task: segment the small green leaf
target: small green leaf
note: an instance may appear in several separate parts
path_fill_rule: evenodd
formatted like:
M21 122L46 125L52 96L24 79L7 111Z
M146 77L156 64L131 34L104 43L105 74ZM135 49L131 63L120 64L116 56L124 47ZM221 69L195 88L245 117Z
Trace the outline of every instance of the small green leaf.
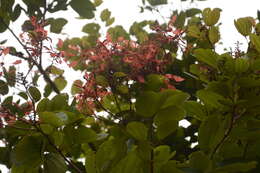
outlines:
M236 20L234 20L234 22L235 26L239 33L243 35L243 36L247 36L252 32L252 28L253 24L252 25L252 20L255 20L250 18L251 17L243 17L245 18L240 18Z
M28 96L25 92L21 92L17 94L19 95L19 96L26 100L28 100Z
M115 19L114 17L111 18L106 21L106 27L112 25L114 23Z
M94 0L94 3L95 7L100 6L103 2L103 0Z
M5 95L8 94L9 90L7 83L2 80L0 80L0 93L1 95Z
M39 112L50 111L51 109L50 110L51 105L51 101L47 98L43 98L38 104L36 110L39 114Z
M100 17L102 21L107 21L109 18L110 20L111 12L107 9L105 9L101 12Z
M209 8L205 8L202 13L203 19L206 25L211 26L215 25L218 21L220 17L220 15L221 9L217 8L215 8L212 10Z
M35 87L30 87L28 90L31 96L35 102L39 101L41 98L41 94L39 90Z
M50 31L54 33L58 33L57 34L61 32L63 27L65 26L63 25L66 25L68 21L66 19L62 18L59 18L51 20L51 24Z
M53 65L52 65L50 66L49 67L50 73L56 75L63 75L64 72L65 71Z
M209 158L201 151L195 151L197 152L193 152L189 157L190 166L195 169L198 170L202 171L203 172L207 171L211 169L212 164Z
M66 87L67 83L67 82L63 76L58 76L60 77L55 78L54 82L59 90L61 91L62 90Z
M189 8L191 9L187 9L185 12L187 17L192 17L196 15L197 14L202 13L202 11L200 9L196 8Z
M100 29L100 25L96 23L89 23L85 25L84 25L82 29L82 32L89 33L87 34L93 35L97 35L98 34Z
M87 19L90 19L94 17L94 13L93 11L95 10L95 6L90 2L92 1L86 0L72 0L70 3L70 5L74 11L76 11L79 15L80 16Z
M81 88L83 84L84 83L80 80L75 80L72 85L71 90L71 94L74 95L80 93L82 90L82 88Z
M218 28L214 26L212 26L209 31L209 39L212 44L213 44L217 43L220 39L220 34Z
M154 6L166 4L168 3L167 0L146 0L153 6Z
M142 141L147 139L148 128L142 123L140 122L130 122L129 124L128 122L126 129L128 133L136 139Z

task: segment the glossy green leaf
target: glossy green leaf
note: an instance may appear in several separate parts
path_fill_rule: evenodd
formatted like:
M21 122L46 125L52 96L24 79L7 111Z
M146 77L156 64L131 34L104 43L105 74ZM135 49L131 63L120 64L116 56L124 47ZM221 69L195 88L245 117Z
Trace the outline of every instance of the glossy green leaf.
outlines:
M203 49L199 48L201 49L195 49L194 54L194 55L198 60L207 64L215 68L217 68L217 64L218 56L216 53L209 49Z
M55 170L56 173L65 173L67 170L67 166L64 159L58 154L52 153L45 155L44 158L44 173L51 173Z
M260 37L254 34L250 34L250 40L257 51L260 52Z
M41 98L41 94L39 90L35 87L30 87L28 90L31 96L35 102L39 101Z
M215 25L218 21L220 17L220 15L221 9L217 8L215 8L212 10L209 8L205 8L202 13L203 19L206 25L211 26Z
M98 34L100 29L100 25L96 23L89 23L85 25L84 25L82 29L82 32L89 33L87 34L93 35L97 35Z
M58 33L57 34L61 32L64 26L65 25L69 22L64 18L56 18L58 19L53 19L51 22L51 24L50 31L54 33Z
M158 111L159 107L160 99L160 95L154 92L150 91L149 92L145 92L140 95L137 99L136 104L136 110L139 115L146 117L150 117L154 116L157 111Z
M199 103L195 101L188 101L184 103L184 108L187 113L187 115L195 118L202 121L206 119L207 115L207 112L204 106Z
M131 122L127 124L126 129L128 133L136 139L142 141L142 140L146 140L147 138L148 133L148 129L143 123L139 122Z
M71 90L71 94L74 95L80 93L82 90L82 88L81 88L83 84L84 83L80 80L75 80L72 85Z
M42 161L41 154L41 146L42 146L40 138L35 137L31 136L26 136L21 139L14 149L13 154L14 164L18 166L21 165L22 165L28 169L33 168L39 167Z
M67 82L64 77L60 76L56 78L55 78L54 82L59 90L61 91L62 90L66 87L67 83Z
M64 70L61 69L53 65L51 66L49 66L50 73L56 75L63 75L64 74Z
M95 6L93 5L91 1L87 0L72 0L70 3L70 5L74 11L76 11L79 15L80 16L84 18L90 19L94 17L94 13L93 11L95 10Z
M222 106L220 102L218 101L223 100L224 100L224 97L214 92L206 90L198 90L196 94L197 96L204 104L214 108L218 108Z
M56 127L59 127L65 125L68 120L68 117L66 113L62 112L56 112L58 113L50 112L40 112L39 115L39 117L42 123L44 123L52 125Z
M249 68L249 63L247 59L239 58L238 57L235 61L235 72L237 73L241 73L246 72Z
M236 20L234 20L234 22L235 26L239 33L243 35L244 36L248 36L252 31L252 19L248 17L243 17L245 18L240 18Z
M217 43L220 39L220 34L218 28L214 26L212 26L209 31L209 39L212 44L213 44Z
M78 127L75 131L75 139L76 143L86 143L95 141L97 138L97 134L92 129L82 126Z

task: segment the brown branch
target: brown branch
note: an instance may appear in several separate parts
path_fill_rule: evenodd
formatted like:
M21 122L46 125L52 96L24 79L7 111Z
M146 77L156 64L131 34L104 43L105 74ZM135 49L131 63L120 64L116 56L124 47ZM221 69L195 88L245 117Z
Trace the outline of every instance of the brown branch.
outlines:
M21 57L22 54L17 55L14 53L12 54L22 59L27 60L31 60L33 64L34 65L38 68L39 72L43 75L43 77L47 83L49 83L53 90L58 94L60 94L60 92L56 85L50 78L48 74L46 73L41 64L37 64L39 63L34 59L33 59L31 54L30 53L27 49L27 48L18 37L10 27L4 22L3 23L11 33L18 42L24 49L28 55L29 58L27 58L23 56Z

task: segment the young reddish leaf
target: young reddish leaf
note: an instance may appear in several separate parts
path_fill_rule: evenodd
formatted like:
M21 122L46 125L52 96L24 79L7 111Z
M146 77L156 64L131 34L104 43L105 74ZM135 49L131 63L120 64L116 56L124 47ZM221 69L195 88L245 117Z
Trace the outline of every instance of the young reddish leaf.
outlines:
M22 60L16 60L16 61L12 63L12 64L16 65L22 63Z

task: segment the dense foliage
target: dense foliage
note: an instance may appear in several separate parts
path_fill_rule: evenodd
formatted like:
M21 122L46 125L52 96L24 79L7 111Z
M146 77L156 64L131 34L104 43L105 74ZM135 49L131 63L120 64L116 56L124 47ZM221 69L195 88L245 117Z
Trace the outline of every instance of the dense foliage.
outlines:
M260 125L260 12L257 19L250 17L239 18L233 22L238 32L248 40L248 51L242 51L238 44L234 50L223 52L215 52L220 40L219 21L221 10L207 8L203 10L193 8L183 11L173 11L169 21L165 23L150 21L134 22L128 32L120 25L113 25L115 19L107 8L100 13L100 18L107 28L106 38L101 39L100 24L89 21L82 29L86 36L59 40L55 45L48 32L59 34L68 22L65 18L46 18L47 14L73 9L83 19L92 19L103 0L50 0L23 0L22 2L13 0L0 0L0 32L10 32L20 46L8 45L4 39L0 44L0 96L0 139L4 145L0 149L0 163L7 166L14 173L53 173L64 173L68 171L75 173L234 173L242 172L255 173L260 172L260 141L259 137ZM70 82L61 66L66 63L70 69L83 72L82 78ZM158 5L167 4L167 0L143 0L142 10L157 10ZM23 32L18 34L10 23L22 18L25 13L27 17L21 27ZM179 122L185 119L191 123L187 128L180 126ZM63 89L72 82L70 95ZM10 57L16 60L9 65L7 64Z

